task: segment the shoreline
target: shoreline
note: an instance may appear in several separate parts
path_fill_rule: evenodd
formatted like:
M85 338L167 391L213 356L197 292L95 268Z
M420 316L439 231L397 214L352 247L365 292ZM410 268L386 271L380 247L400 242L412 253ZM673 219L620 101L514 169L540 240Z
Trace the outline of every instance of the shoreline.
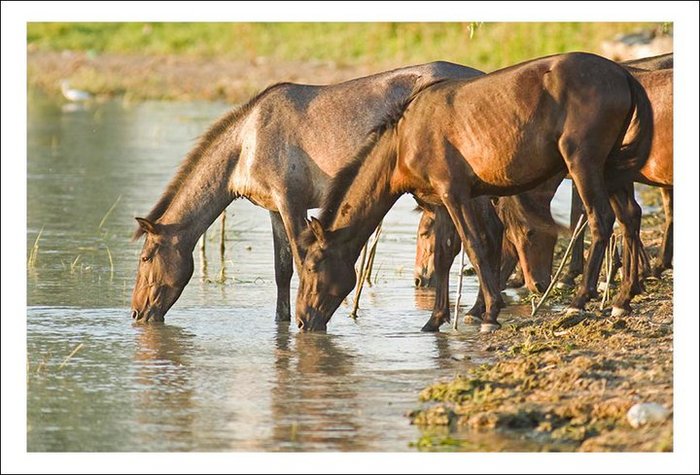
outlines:
M224 101L237 104L245 102L265 87L278 82L294 82L310 84L331 84L403 66L399 64L341 65L331 61L283 61L266 58L257 58L253 60L234 60L222 58L207 58L176 55L132 55L110 54L92 55L86 52L65 51L61 52L36 51L27 54L28 87L40 90L50 96L61 96L61 81L67 80L72 88L86 91L99 99L106 99L122 96L127 100Z
M646 278L646 292L632 299L633 314L620 318L611 317L609 303L604 311L599 310L600 299L590 302L584 315L565 316L546 308L534 318L511 317L501 330L479 338L480 349L494 354L495 363L467 369L451 380L435 382L420 393L421 407L408 415L413 423L429 433L431 429L444 428L441 436L426 435L415 444L425 450L449 447L468 449L469 445L448 436L453 430L515 434L540 442L543 450L601 451L673 451L673 269L664 272L660 279ZM670 412L663 422L632 428L626 414L634 404L643 402L659 403ZM642 239L653 261L658 254L662 236L663 211L644 215L642 225ZM557 292L548 302L548 307L564 304L570 299L571 291ZM567 235L559 240L555 261L556 266L569 239Z

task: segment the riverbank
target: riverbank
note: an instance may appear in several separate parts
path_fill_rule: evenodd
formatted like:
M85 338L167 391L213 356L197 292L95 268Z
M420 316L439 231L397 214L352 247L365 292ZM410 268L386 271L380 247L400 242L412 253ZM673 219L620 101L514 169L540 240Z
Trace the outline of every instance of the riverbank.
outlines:
M667 27L660 23L474 23L197 23L28 23L27 35L28 86L54 96L60 95L60 83L66 79L73 88L85 91L100 99L121 96L128 100L220 100L236 103L244 102L256 92L273 83L287 81L314 84L329 84L409 65L439 60L450 61L489 71L541 56L568 51L590 51L621 60L631 52L617 50L618 42L613 41L619 34L639 32L641 36L653 35Z
M423 406L410 414L412 423L428 428L445 426L449 430L439 436L425 436L416 444L424 449L463 444L449 436L451 430L493 431L514 434L540 442L543 450L605 451L673 451L673 272L669 269L658 279L646 279L646 293L633 299L633 315L623 318L611 318L609 308L599 312L599 300L588 305L589 312L581 316L563 316L560 312L544 311L534 318L510 317L501 331L480 337L479 344L483 350L493 354L496 363L471 369L451 380L437 382L419 393ZM660 423L633 428L626 416L633 405L645 402L659 403L670 412ZM651 256L657 256L661 242L663 214L659 212L644 216L642 238ZM565 303L570 297L561 293L552 303ZM567 243L560 239L560 248Z

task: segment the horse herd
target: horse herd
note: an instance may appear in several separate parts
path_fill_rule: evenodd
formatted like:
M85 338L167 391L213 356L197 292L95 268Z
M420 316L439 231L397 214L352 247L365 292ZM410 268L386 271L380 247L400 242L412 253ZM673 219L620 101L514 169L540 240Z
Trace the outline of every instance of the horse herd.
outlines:
M572 192L572 223L584 209L592 240L584 263L581 236L565 283L583 272L582 282L568 309L580 312L597 293L598 276L616 217L623 235L622 284L613 303L613 315L625 315L631 310L630 300L643 290L642 279L648 262L640 237L641 209L634 199L634 181L663 187L667 226L659 272L671 265L672 219L672 106L673 54L619 64L589 53L568 53L536 59L487 74L475 69L442 61L412 66L328 86L282 83L271 86L215 122L189 154L150 213L139 221L134 239L146 234L132 298L132 317L139 321L162 321L190 279L194 270L193 251L199 238L233 200L242 197L269 210L272 224L277 291L276 320L291 320L290 282L294 266L300 275L295 314L297 324L303 331L321 331L356 283L355 264L366 241L401 194L411 193L423 211L418 233L415 276L416 286L436 286L435 307L423 330L434 331L450 319L448 280L450 266L463 245L481 283L478 299L469 312L485 333L500 328L497 317L504 304L500 293L518 262L527 287L540 292L549 285L557 230L548 207L562 179L570 177L578 193ZM322 208L320 218L307 219L307 209Z

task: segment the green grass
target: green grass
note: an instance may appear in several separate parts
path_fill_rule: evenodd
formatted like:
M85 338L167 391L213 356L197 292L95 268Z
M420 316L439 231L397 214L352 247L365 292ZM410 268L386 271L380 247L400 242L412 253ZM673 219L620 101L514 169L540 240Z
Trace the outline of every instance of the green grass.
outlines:
M119 54L182 55L239 59L269 58L273 60L332 61L340 65L398 63L410 63L441 59L458 62L490 70L542 55L574 50L598 51L603 40L612 38L617 34L659 27L661 23L385 23L29 23L27 38L31 50L68 50L87 51L92 54L113 53Z

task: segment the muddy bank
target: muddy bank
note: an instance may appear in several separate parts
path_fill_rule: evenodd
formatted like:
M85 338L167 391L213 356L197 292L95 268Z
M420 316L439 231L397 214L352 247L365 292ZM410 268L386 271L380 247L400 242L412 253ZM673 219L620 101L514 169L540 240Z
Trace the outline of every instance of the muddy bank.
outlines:
M503 329L491 335L482 335L478 344L494 355L496 363L471 369L451 380L437 382L420 392L421 407L409 415L413 424L422 425L429 434L430 429L441 426L448 429L445 435L424 437L417 444L424 448L461 443L449 437L450 431L474 430L475 436L486 431L506 432L540 442L542 450L609 451L673 451L673 275L672 270L664 273L660 279L648 278L645 283L647 292L633 300L633 315L623 318L611 318L609 308L599 311L600 301L591 302L585 315L567 317L551 309L538 314L535 318L506 317ZM633 428L627 420L628 409L641 402L655 402L665 407L672 414L660 423ZM644 216L642 237L651 256L658 255L661 238L662 213ZM560 291L552 301L553 308L568 301L570 295ZM560 239L558 254L560 259L565 241Z
M28 56L28 85L51 95L60 95L60 82L67 79L71 86L103 98L123 96L128 100L156 99L161 100L220 100L236 103L244 102L257 92L272 83L288 81L315 84L327 84L346 80L399 66L398 64L356 65L340 65L333 62L274 61L266 58L251 60L237 60L166 55L137 55L95 54L67 51L61 52L29 51Z

